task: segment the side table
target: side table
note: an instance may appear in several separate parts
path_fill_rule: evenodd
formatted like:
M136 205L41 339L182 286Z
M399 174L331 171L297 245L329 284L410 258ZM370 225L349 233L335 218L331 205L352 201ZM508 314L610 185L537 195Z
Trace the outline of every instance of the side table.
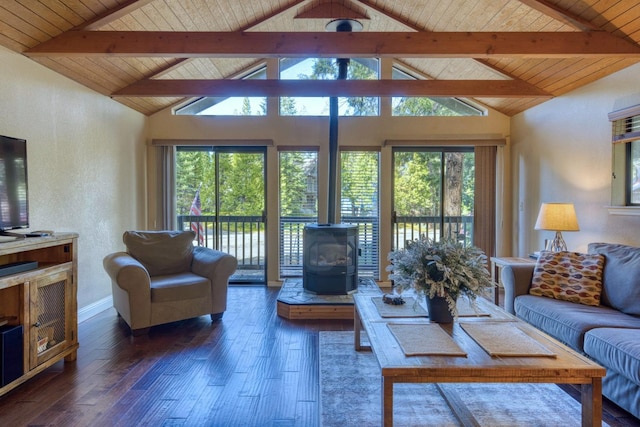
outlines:
M509 265L524 264L535 264L536 260L531 258L511 257L490 257L491 265L491 278L494 285L493 291L494 303L499 306L499 288L502 287L501 280L501 272L502 268Z

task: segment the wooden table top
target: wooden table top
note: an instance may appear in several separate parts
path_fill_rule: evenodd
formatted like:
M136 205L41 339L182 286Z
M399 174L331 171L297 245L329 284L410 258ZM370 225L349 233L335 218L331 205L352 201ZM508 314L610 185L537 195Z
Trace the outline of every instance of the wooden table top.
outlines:
M490 317L462 317L452 324L439 324L467 354L467 357L435 356L417 356L407 357L396 339L388 328L386 323L429 323L427 318L381 318L369 295L356 295L354 300L373 351L381 368L383 377L396 377L404 382L501 382L590 383L592 378L605 376L606 370L602 367L525 322L506 312L499 307L481 298L478 299L478 305L483 312L489 312ZM529 336L556 354L556 357L527 356L523 357L492 357L462 329L459 322L496 322L496 321L512 323Z

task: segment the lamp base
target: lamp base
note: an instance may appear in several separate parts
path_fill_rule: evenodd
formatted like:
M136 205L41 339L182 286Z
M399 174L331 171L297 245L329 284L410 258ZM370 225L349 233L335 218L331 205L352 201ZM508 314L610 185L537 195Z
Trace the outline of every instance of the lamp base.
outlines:
M547 242L547 246L545 249L548 251L554 252L567 251L567 247L565 242L560 231L556 231L556 233L554 239Z

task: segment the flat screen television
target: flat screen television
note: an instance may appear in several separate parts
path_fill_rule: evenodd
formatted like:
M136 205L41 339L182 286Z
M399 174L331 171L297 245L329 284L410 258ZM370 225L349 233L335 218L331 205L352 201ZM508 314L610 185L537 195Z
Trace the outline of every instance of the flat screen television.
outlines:
M27 188L27 161L26 140L4 136L0 136L0 234L4 234L8 230L25 228L29 227L28 191Z

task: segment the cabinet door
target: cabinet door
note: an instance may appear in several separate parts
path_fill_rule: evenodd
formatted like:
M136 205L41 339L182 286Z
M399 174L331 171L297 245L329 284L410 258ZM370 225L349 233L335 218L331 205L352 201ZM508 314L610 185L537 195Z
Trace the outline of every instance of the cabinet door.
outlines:
M32 369L63 351L75 342L74 330L72 326L72 277L72 269L67 269L47 275L44 274L35 281L30 283L30 317L31 321L30 336L30 369Z

